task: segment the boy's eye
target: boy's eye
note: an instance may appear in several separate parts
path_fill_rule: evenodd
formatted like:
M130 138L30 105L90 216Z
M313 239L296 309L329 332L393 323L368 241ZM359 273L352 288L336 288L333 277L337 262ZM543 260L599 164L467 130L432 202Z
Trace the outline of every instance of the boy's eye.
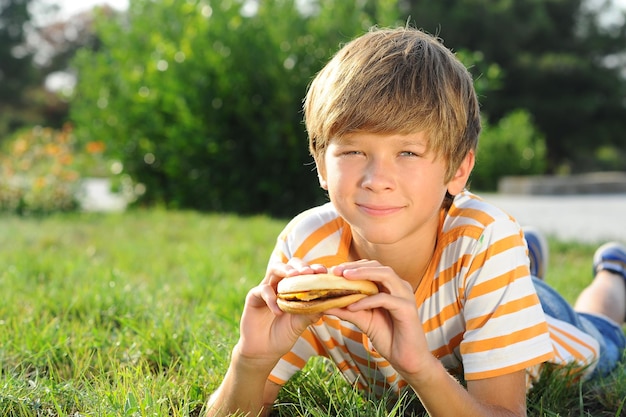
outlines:
M416 153L411 151L403 151L399 153L401 154L399 155L404 156L410 156L408 157L416 156L420 156Z

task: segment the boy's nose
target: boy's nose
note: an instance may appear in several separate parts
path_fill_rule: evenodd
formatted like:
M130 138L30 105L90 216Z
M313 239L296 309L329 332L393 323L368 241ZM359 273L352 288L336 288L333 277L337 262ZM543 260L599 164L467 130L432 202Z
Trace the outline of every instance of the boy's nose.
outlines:
M394 167L389 163L381 159L371 159L367 165L363 177L362 186L373 191L378 191L391 189L395 186L394 173Z

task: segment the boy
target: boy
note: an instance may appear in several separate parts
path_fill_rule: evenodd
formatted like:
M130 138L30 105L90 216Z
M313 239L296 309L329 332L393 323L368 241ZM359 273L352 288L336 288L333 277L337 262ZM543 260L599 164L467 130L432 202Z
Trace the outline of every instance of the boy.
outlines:
M598 356L598 341L572 325L544 315L529 272L528 251L520 227L509 216L465 190L473 165L480 127L479 108L471 77L463 65L437 40L417 30L404 28L395 30L374 30L344 46L316 77L310 87L304 105L306 125L321 187L327 191L331 202L305 212L293 219L280 236L263 282L248 293L242 317L240 338L233 350L231 363L222 383L208 402L208 415L267 414L282 385L314 355L328 356L350 382L377 394L411 387L431 416L526 416L527 369L536 372L541 363L552 360L593 366ZM375 282L381 292L341 309L332 309L321 315L294 315L281 312L276 303L276 285L283 277L328 271L349 279L366 279ZM451 373L467 380L465 389Z

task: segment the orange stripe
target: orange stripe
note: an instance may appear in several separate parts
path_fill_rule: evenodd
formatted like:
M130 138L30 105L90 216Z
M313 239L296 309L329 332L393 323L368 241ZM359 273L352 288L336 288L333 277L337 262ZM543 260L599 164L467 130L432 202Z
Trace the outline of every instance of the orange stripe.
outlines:
M352 366L346 361L342 361L342 362L336 364L337 368L342 372L345 372L350 369L354 371L355 368ZM358 373L357 371L356 373Z
M449 215L455 217L463 217L470 218L478 222L484 226L491 224L494 220L493 216L492 216L483 210L481 210L470 208L464 208L460 210L454 205L449 212Z
M598 352L593 347L576 337L552 326L549 327L552 329L551 338L555 341L566 350L574 357L579 361L586 364L588 360L583 353L575 349L574 347L567 343L561 338L556 335L559 334L563 335L581 345L586 348L591 352L595 354Z
M451 338L447 345L445 345L431 351L432 354L437 358L441 358L449 354L454 354L454 348L458 346L461 342L463 338L464 332L462 332Z
M460 314L460 309L458 304L457 304L455 299L455 302L444 307L439 313L439 314L427 320L423 324L423 328L425 332L430 332L444 325L446 321Z
M559 353L557 349L555 349L555 358L557 358L559 360L558 363L564 363L566 362L564 357Z
M348 352L347 347L343 344L339 343L336 339L332 338L331 338L327 341L323 342L329 352L336 349L340 351L344 354Z
M523 245L523 240L519 234L515 234L502 238L495 242L492 242L489 246L489 251L493 257L493 255L503 253L513 248L519 247Z
M523 243L519 235L512 235L490 243L486 251L477 254L471 267L466 276L470 276L485 264L486 259L507 251L513 248L521 246Z
M474 225L462 225L445 232L445 234L439 234L438 238L441 239L439 243L441 247L446 247L455 241L459 239L464 237L468 237L476 240L480 238L484 231L484 228Z
M448 268L440 272L436 280L427 279L423 279L420 283L415 293L415 299L418 306L424 303L427 298L438 293L441 287L456 277L456 273L460 270L459 263L464 266L464 263L469 261L470 257L468 255L464 256ZM438 258L431 261L429 268L425 274L426 277L434 276L438 268L439 260Z
M513 270L510 270L501 275L480 283L473 286L471 293L468 297L468 299L472 299L478 297L506 288L509 284L513 282L518 278L523 277L528 275L528 268L524 266L519 266Z
M338 319L333 316L326 316L326 315L322 317L322 322L324 323L333 329L340 331L341 331L343 327L341 324L340 320Z
M488 251L484 251L475 255L471 264L468 265L467 273L464 276L464 288L466 287L466 283L469 277L475 274L479 269L483 267L489 255Z
M386 377L386 379L387 383L391 385L392 384L397 380L399 376L397 373L394 373Z
M556 334L552 333L551 336L552 340L557 343L564 349L573 357L580 362L586 362L586 358L578 351L571 346L566 343L565 342L562 338L558 337Z
M323 322L329 327L341 333L342 337L350 339L358 343L362 343L363 337L363 333L357 330L354 330L343 325L340 320L330 316L323 316ZM340 345L339 344L331 335L331 339L336 345ZM328 342L323 342L327 345L328 345Z
M357 330L350 329L342 326L341 331L342 335L344 338L348 338L358 343L362 343L363 339L363 333Z
M314 248L318 244L327 237L338 231L341 227L342 223L336 219L325 224L316 230L308 236L300 246L296 249L294 253L294 257L302 258Z
M302 333L301 337L308 342L318 355L326 355L325 349L323 347L319 340L315 337L311 331L307 329L306 331Z
M467 330L474 330L483 327L488 320L494 318L515 313L538 304L539 301L535 293L527 296L507 303L498 307L495 312L471 319L467 321L466 326Z
M338 256L345 259L345 261L349 260L349 256L350 248L352 240L352 236L350 227L343 227L342 235L341 237L340 246L337 255Z
M389 362L385 360L377 361L373 360L372 357L363 357L355 355L352 355L353 360L357 363L364 366L370 368L373 363L376 363L377 367L380 368L385 368L390 367L390 363Z
M562 329L558 328L554 328L554 332L559 333L565 335L570 339L575 341L577 343L585 347L589 350L596 353L596 349L592 346L575 336L566 332Z
M344 227L342 232L338 249L336 254L327 255L312 259L308 260L310 264L317 263L329 267L335 266L348 261L349 257L350 246L352 237L349 227Z
M270 374L268 378L268 380L278 385L283 386L287 381L279 378L272 374Z
M528 340L548 332L547 323L543 322L530 327L516 331L506 335L470 342L463 343L461 346L461 354L467 354L485 352L494 349L503 348L513 343Z
M552 353L547 353L539 357L534 358L524 362L519 363L506 367L488 371L469 373L465 373L465 379L469 381L470 380L476 380L500 376L515 372L538 364L543 363L552 359L553 355Z
M370 364L372 363L371 359L367 358L364 358L360 356L352 355L352 358L354 361L356 363L369 368Z
M338 348L344 352L346 352L347 348L335 338L331 336L328 340L322 340L320 341L325 347L328 351ZM343 327L337 318L335 319L329 316L323 316L321 320L328 327L334 329L339 332L343 332Z
M316 258L311 258L306 261L310 264L320 264L329 268L345 262L348 260L345 257L336 255L327 255L329 256L324 256Z
M334 338L331 337L329 340L321 342L323 343L323 344L326 348L326 350L330 351L334 349L338 349L345 353L346 351L347 353L347 348L343 344L339 342Z
M379 379L377 379L373 381L374 385L375 385L386 390L387 389L389 388L390 384L388 380L386 378L384 381Z
M469 267L472 259L472 255L465 254L459 258L451 265L440 273L441 286L454 279L459 271L465 267Z
M305 366L306 362L301 358L290 351L285 355L284 355L282 359L283 359L294 366L300 369L301 369Z

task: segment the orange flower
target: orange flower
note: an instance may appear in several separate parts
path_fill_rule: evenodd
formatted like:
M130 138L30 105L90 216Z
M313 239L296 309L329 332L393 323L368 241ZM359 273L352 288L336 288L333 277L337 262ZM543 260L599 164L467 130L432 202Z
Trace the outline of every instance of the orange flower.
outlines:
M103 141L92 141L88 143L87 142L86 149L87 152L92 154L97 153L102 153L105 149L106 147Z
M73 182L79 179L79 175L77 172L68 170L66 171L61 172L60 177L64 180L68 182Z
M54 144L47 144L45 148L45 151L47 155L55 155L59 154L61 150L59 146Z
M46 184L46 178L44 177L39 177L35 179L34 185L35 189L43 189Z
M13 150L15 154L20 155L26 152L28 148L28 146L27 142L23 139L19 139L15 141L13 146Z
M58 161L63 165L69 165L71 164L73 160L73 156L70 154L64 154L60 156L59 155Z

